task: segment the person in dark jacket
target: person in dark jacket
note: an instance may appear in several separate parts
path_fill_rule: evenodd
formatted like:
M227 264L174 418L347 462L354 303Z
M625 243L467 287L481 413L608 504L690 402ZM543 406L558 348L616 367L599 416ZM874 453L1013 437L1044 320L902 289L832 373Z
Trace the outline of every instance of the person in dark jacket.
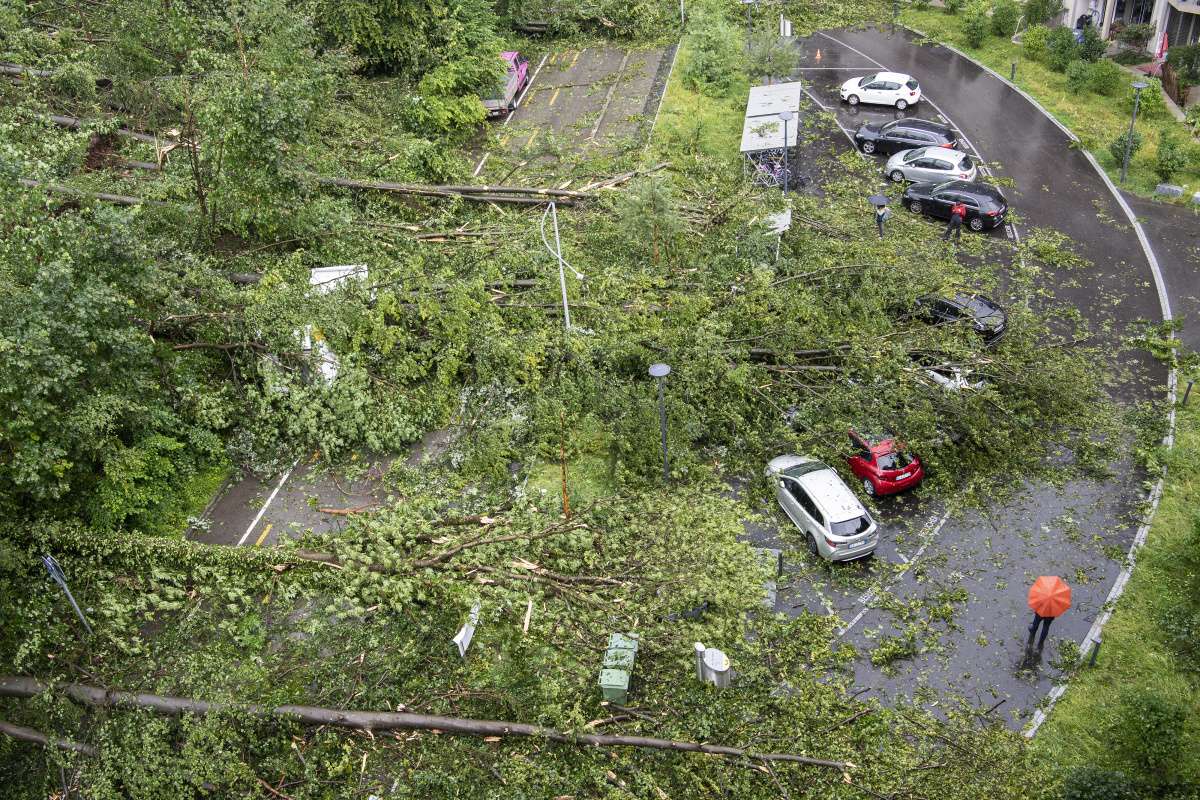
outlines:
M961 228L967 213L966 205L960 201L956 201L951 209L947 226L942 237L942 241L948 241L953 232L956 241L961 241Z

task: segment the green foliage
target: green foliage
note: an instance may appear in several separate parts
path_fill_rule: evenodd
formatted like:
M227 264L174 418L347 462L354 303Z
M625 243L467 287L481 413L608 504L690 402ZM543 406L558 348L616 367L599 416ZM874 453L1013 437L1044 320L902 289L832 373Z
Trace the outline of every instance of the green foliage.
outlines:
M714 97L726 97L736 84L739 70L744 58L737 29L720 13L699 9L693 15L689 24L688 35L691 57L684 66L682 77L684 86Z
M945 0L943 8L946 14L954 15L961 11L966 4L966 0Z
M1085 91L1090 87L1091 77L1091 66L1089 62L1081 60L1075 60L1070 63L1066 70L1066 79L1068 87L1071 91L1077 93Z
M1026 0L1024 7L1025 24L1030 27L1043 25L1054 20L1062 14L1063 8L1062 0Z
M1167 61L1176 71L1181 80L1188 84L1200 83L1200 42L1188 45L1172 44L1168 51Z
M1127 145L1129 150L1129 158L1132 159L1141 148L1143 144L1143 140L1141 135L1136 129L1131 132L1127 131L1119 136L1110 143L1108 147L1108 151L1116 163L1121 164L1124 160Z
M1127 687L1119 696L1120 712L1118 727L1109 733L1118 748L1115 755L1124 762L1129 773L1151 786L1161 786L1170 782L1184 765L1180 763L1183 727L1189 715L1187 711L1152 687Z
M1138 119L1153 120L1161 119L1168 116L1166 104L1163 95L1160 81L1156 78L1147 77L1140 79L1149 85L1141 91L1138 101ZM1127 112L1131 112L1134 104L1135 90L1130 86L1125 92L1123 107Z
M1191 130L1193 136L1200 135L1200 104L1193 104L1187 111L1185 117L1185 123Z
M1082 40L1078 45L1078 56L1086 62L1096 62L1103 58L1107 48L1107 43L1101 36L1095 25L1088 25L1083 28L1082 35Z
M992 5L991 26L991 31L994 35L1007 38L1012 37L1015 32L1018 20L1021 14L1021 10L1015 0L996 0Z
M1125 46L1140 50L1145 48L1154 30L1154 26L1149 23L1139 23L1124 26L1115 32L1115 38ZM1176 48L1171 48L1173 54ZM1147 57L1143 53L1143 58Z
M1188 154L1183 144L1174 136L1163 133L1159 138L1155 162L1155 174L1164 182L1168 182L1188 166Z
M1070 29L1063 26L1051 28L1048 35L1046 45L1047 54L1046 63L1052 69L1059 72L1064 72L1069 64L1079 57L1079 47L1074 38Z
M980 47L988 36L991 30L991 26L988 14L988 6L982 2L973 2L967 8L962 20L962 30L968 44L973 47Z
M85 103L94 101L97 95L96 88L96 75L87 64L77 62L64 64L55 70L51 78L52 85L56 91L77 101Z
M1127 75L1114 61L1107 59L1100 59L1090 65L1089 86L1092 91L1101 95L1113 97L1119 95Z
M1031 26L1022 34L1021 41L1022 51L1026 58L1038 62L1045 62L1049 54L1048 45L1050 34L1050 29L1040 24Z
M1138 800L1138 793L1135 786L1123 772L1094 766L1075 767L1067 773L1062 786L1061 800Z
M768 78L779 79L786 79L799 63L800 51L792 42L777 35L775 31L755 32L750 41L750 50L747 59L747 71L752 82L759 83Z

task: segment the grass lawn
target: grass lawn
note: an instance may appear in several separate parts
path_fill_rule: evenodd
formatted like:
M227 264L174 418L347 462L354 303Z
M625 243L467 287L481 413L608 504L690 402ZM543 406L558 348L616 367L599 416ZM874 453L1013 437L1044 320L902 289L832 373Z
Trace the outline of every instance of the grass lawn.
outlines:
M1009 76L1011 63L1017 62L1016 84L1040 102L1045 108L1079 137L1115 181L1119 179L1120 165L1108 152L1108 144L1128 128L1130 116L1120 97L1108 97L1089 92L1075 92L1068 87L1065 75L1024 57L1021 47L1004 38L989 36L979 48L968 47L962 32L961 15L949 15L938 9L908 9L901 16L901 21L937 40L949 43L1005 76ZM1144 140L1143 148L1131 159L1126 189L1148 197L1160 180L1153 170L1160 134L1165 130L1173 130L1182 141L1189 137L1188 129L1169 115L1149 121L1140 117L1137 127ZM1200 188L1200 144L1192 143L1193 158L1188 170L1175 176L1172 181L1185 187L1185 201Z
M1131 771L1128 747L1119 741L1130 722L1121 713L1121 696L1135 687L1151 688L1169 704L1189 714L1179 741L1179 765L1185 779L1200 780L1200 713L1200 664L1196 659L1196 616L1200 611L1200 584L1195 573L1200 562L1200 477L1195 468L1200 459L1200 405L1194 393L1189 406L1179 414L1175 449L1167 455L1168 475L1163 497L1131 580L1103 634L1103 644L1096 667L1082 668L1032 744L1034 754L1059 767L1089 764ZM1170 635L1188 637L1187 628L1174 620L1182 609L1192 616L1191 655L1180 654Z
M187 531L189 518L199 517L232 472L232 466L223 462L201 468L186 482L182 489L173 497L169 506L158 509L153 524L145 533L157 536L182 537Z

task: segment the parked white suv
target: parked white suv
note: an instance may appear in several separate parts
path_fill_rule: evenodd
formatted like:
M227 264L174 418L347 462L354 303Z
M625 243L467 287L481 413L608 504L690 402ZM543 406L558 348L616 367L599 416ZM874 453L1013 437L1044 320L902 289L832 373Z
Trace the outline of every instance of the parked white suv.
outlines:
M900 111L918 103L921 97L921 90L918 82L907 74L888 72L880 72L859 78L852 78L843 83L840 89L841 99L853 106L863 103L893 106Z
M872 554L878 543L878 527L856 496L832 468L816 459L795 455L783 455L770 460L765 473L771 482L778 501L785 512L805 535L810 551L830 561L842 561L860 558Z

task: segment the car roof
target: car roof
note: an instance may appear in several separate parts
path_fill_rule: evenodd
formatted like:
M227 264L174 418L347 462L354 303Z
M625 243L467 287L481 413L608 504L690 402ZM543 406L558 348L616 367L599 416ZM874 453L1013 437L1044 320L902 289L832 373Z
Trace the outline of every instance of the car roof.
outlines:
M911 75L901 73L882 71L875 74L876 78L890 81L895 80L904 83L913 78Z
M953 128L946 125L917 118L903 118L886 124L883 127L889 130L904 129L917 130L941 135L949 139L957 138Z
M987 198L999 202L1004 202L1004 196L995 186L977 181L966 181L958 180L942 184L939 188L945 190L953 191Z
M866 511L858 499L832 468L823 465L824 469L814 470L796 478L803 488L807 490L813 499L831 518L831 522L841 522L863 516Z

